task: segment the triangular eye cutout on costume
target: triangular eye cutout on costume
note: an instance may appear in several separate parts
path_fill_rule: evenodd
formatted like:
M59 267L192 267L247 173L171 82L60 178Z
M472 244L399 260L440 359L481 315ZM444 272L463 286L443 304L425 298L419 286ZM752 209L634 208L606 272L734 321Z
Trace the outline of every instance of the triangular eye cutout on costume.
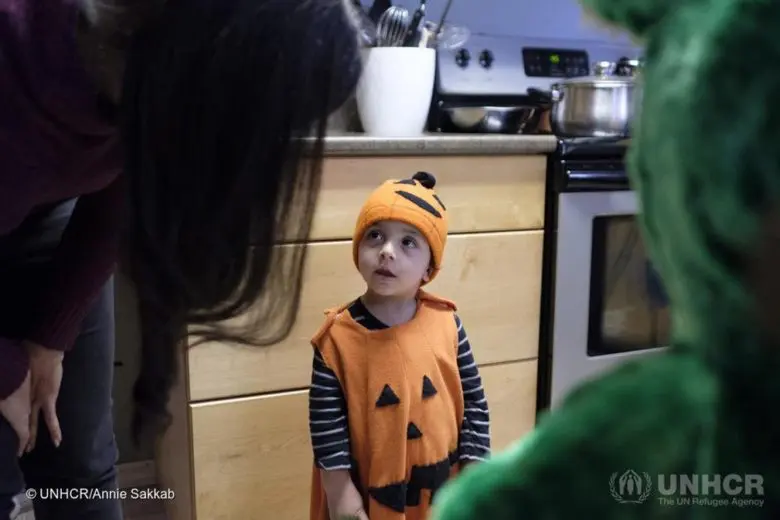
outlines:
M411 193L401 190L397 190L395 193L406 199L425 211L438 218L442 217L441 213L425 200Z
M423 376L422 395L423 399L429 398L437 394L437 391L432 382L428 376Z
M401 403L396 394L393 391L390 386L386 384L383 389L376 403L376 407L382 407L394 405Z
M407 439L412 440L421 438L423 434L419 429L413 422L409 422L407 428Z

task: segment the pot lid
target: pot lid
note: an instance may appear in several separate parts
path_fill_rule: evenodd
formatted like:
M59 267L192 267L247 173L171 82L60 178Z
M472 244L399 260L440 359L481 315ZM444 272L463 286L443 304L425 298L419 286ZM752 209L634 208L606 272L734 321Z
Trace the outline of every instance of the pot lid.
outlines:
M589 76L582 76L566 78L559 82L560 85L583 85L605 87L616 87L620 86L633 85L635 82L634 78L622 76L612 76L593 75Z
M619 64L609 61L601 61L594 63L591 75L565 78L560 83L566 85L574 85L581 84L589 86L606 87L616 87L633 84L635 74L628 75L620 74ZM622 65L630 67L634 71L638 70L638 62L635 64L620 61Z

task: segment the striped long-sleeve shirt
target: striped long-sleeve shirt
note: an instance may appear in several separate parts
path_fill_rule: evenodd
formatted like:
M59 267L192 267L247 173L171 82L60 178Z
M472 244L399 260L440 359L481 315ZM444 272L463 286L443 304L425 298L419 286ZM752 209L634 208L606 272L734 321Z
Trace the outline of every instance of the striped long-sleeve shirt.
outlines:
M341 386L335 374L326 364L319 352L315 349L313 358L312 377L309 395L309 419L311 440L316 464L326 470L351 469L349 432L347 417L347 406ZM490 453L489 409L480 376L465 329L457 314L455 320L458 333L458 347L457 360L464 398L464 417L459 436L459 459L463 464L486 459ZM348 307L353 319L371 330L375 330L388 327L367 311L360 299Z

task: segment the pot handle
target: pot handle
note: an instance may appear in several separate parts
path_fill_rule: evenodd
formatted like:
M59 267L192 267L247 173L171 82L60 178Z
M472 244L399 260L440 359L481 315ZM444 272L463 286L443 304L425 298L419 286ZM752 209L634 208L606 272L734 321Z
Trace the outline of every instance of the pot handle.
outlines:
M551 90L544 90L532 87L527 88L528 95L533 98L539 103L546 106L550 106L559 101L563 98L563 91L558 88L555 84Z
M530 97L534 99L534 102L538 102L544 104L552 104L553 100L552 92L532 87L527 89L527 93Z

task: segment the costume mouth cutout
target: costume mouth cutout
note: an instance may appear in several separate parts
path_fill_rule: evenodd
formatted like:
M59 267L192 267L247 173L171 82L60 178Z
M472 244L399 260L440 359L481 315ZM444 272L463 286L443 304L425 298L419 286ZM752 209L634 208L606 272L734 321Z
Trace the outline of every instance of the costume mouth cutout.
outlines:
M416 317L418 326L405 329L390 340L379 335L367 350L365 337L355 334L354 322L344 319L349 303L326 311L326 322L312 339L312 343L342 385L348 403L352 403L355 415L348 422L354 453L350 458L350 476L367 505L369 518L379 520L428 518L423 516L444 484L462 469L462 460L459 448L466 411L465 396L460 383L457 356L460 333L452 314L457 310L454 303L420 290L420 305ZM319 467L313 469L313 520L326 520L329 516ZM346 362L353 356L364 357L367 351L380 363L388 365L367 379L354 363ZM449 357L454 364L443 370L440 361Z

